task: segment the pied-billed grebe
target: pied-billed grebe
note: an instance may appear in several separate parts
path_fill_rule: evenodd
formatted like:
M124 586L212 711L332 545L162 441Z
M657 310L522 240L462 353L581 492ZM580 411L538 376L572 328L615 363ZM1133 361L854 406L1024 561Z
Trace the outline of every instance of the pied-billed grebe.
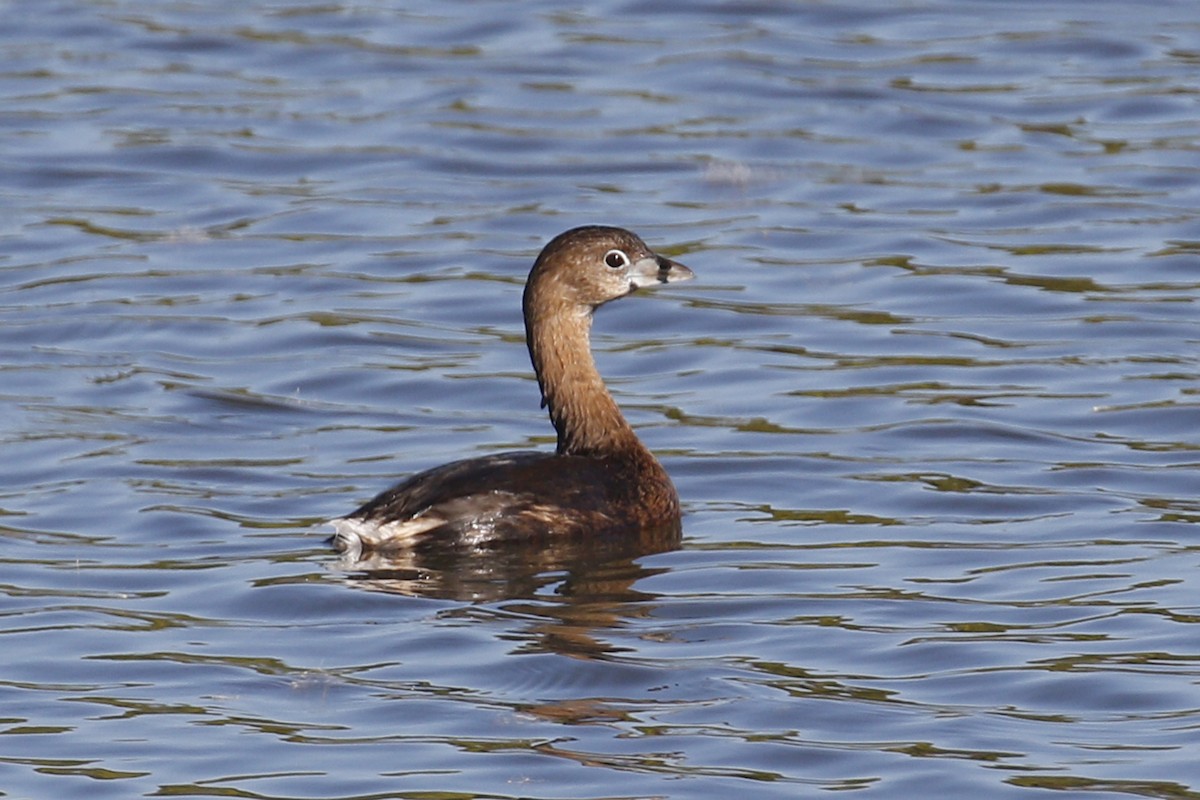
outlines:
M635 434L602 381L590 350L590 329L594 309L646 285L687 280L695 276L686 266L653 253L638 236L616 227L585 226L562 233L547 244L534 263L524 291L523 306L527 343L543 400L557 433L557 452L515 451L457 461L416 474L386 491L344 518L334 520L334 547L348 554L401 549L431 540L451 546L467 546L544 536L601 535L679 524L679 500L668 474Z

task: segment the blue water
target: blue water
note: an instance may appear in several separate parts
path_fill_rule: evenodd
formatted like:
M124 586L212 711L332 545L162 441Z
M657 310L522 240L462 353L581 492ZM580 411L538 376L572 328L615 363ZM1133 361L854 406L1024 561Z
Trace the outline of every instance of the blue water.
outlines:
M7 797L532 798L925 797L1200 797L1200 604L1200 126L1200 18L1191 2L1076 2L429 4L114 2L0 3L0 687L0 793ZM638 295L600 310L592 342L615 397L673 476L686 506L682 547L555 548L473 557L344 562L327 546L325 523L413 470L502 449L553 446L524 348L519 293L533 256L558 231L589 222L624 225L697 271L697 281Z

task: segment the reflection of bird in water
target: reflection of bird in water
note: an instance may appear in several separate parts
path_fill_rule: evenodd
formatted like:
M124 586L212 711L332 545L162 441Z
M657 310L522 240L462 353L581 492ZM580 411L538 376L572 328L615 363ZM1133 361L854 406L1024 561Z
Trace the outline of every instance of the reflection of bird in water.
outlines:
M399 552L366 554L356 559L345 558L333 569L344 572L345 584L369 591L479 603L505 601L489 612L522 619L519 650L523 652L548 652L590 660L625 648L611 643L606 633L627 625L633 617L647 614L657 595L634 588L643 580L669 570L664 566L649 566L636 560L644 556L678 547L679 526L608 540L554 540L537 544L526 542L484 552L477 549L429 548ZM553 707L524 709L539 716L555 713Z

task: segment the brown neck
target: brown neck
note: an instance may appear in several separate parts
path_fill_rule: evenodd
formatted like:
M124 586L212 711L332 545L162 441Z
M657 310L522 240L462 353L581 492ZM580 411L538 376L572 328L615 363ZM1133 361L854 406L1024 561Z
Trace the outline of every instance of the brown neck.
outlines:
M533 302L526 305L526 333L532 361L549 415L557 433L557 450L559 454L601 456L625 454L644 449L608 391L597 369L590 348L591 311L584 307L562 304L545 307Z

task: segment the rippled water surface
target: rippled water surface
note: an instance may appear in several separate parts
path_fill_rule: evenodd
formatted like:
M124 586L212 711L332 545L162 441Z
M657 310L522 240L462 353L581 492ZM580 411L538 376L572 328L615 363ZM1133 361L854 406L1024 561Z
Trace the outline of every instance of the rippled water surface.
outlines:
M1200 797L1200 388L1200 16L1193 2L522 3L50 2L2 4L0 98L0 793L7 797L502 798L793 798L840 790L859 797ZM600 311L593 345L616 397L675 478L686 507L683 542L348 563L329 550L324 523L407 473L459 457L552 443L525 351L518 302L530 260L554 233L590 221L626 225L699 276Z

